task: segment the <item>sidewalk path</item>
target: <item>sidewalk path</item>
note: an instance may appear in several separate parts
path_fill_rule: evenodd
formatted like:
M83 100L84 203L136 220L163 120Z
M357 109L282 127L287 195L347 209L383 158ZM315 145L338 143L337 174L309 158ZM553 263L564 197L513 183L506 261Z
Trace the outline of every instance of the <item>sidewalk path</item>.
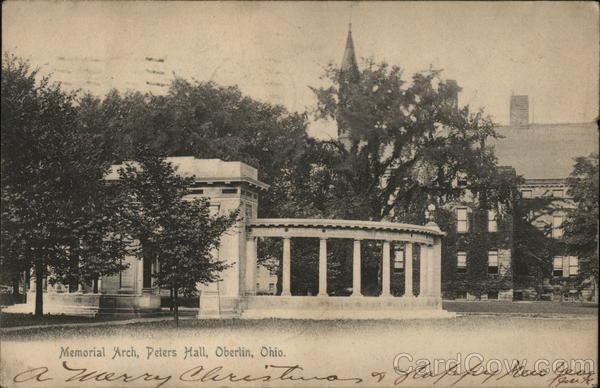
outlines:
M27 325L3 328L0 328L0 334L18 331L23 331L33 329L39 329L46 328L50 329L55 328L88 327L109 326L115 326L139 323L157 322L170 321L174 320L172 316L164 316L160 317L137 318L118 320L113 320L97 322L89 322L69 323L57 324L35 325ZM195 316L184 316L179 316L179 320L186 320L195 319Z

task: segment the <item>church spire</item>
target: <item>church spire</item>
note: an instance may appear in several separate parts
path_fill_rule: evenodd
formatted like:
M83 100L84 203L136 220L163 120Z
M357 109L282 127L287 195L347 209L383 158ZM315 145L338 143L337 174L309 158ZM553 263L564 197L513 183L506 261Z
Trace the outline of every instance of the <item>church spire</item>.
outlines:
M357 72L358 68L352 36L352 32L351 28L353 24L349 23L349 28L348 32L346 45L340 69L343 72L351 71L352 72Z
M359 80L359 71L356 58L354 45L352 37L351 23L350 22L345 49L340 69L339 78L339 111L337 116L338 134L338 139L348 151L353 143L350 134L350 125L347 118L343 112L347 112L351 97L351 92L349 88L353 85L357 84Z

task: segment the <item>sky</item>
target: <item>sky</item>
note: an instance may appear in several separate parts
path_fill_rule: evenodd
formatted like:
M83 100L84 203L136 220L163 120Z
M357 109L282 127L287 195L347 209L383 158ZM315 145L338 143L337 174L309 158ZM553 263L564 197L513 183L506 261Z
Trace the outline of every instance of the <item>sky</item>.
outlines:
M239 86L243 93L264 101L282 104L292 111L313 110L316 102L310 87L323 85L323 69L330 63L339 64L342 58L350 19L357 56L387 62L401 67L407 80L413 73L431 68L443 69L442 77L456 80L463 89L459 98L459 104L469 104L473 109L482 108L499 123L508 123L510 94L529 94L531 119L538 123L588 122L598 118L599 52L598 5L593 2L462 2L159 2L25 2L10 1L2 3L2 50L27 58L44 73L53 73L52 79L62 81L65 88L82 88L101 95L113 87L122 90L129 88L162 93L173 76ZM331 138L337 132L333 123L311 122L308 133L319 138Z

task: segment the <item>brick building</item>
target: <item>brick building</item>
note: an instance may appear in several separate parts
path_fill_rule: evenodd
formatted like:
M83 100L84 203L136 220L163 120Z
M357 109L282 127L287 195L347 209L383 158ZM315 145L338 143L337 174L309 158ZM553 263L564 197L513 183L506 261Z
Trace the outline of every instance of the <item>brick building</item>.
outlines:
M512 116L529 117L528 112L521 111L517 113L510 112L512 125L497 127L498 132L504 137L493 144L500 164L513 166L524 179L519 188L521 194L520 207L527 210L527 219L537 232L547 239L547 245L552 245L553 249L539 249L535 253L545 267L540 275L533 274L531 270L522 267L515 271L515 299L588 300L593 294L593 283L579 272L580 257L569 255L559 241L562 236L562 224L571 208L576 206L568 192L567 179L573 168L575 157L587 156L594 152L598 152L598 127L596 122L582 123L562 123L542 124L529 122L525 125L512 122Z

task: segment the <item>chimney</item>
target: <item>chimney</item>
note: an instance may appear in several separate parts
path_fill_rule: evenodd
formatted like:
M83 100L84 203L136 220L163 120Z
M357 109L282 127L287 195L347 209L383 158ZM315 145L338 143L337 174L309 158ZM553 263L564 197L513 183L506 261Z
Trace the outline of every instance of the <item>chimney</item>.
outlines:
M527 95L512 95L510 102L510 126L514 127L523 128L528 128L529 124L529 100Z

